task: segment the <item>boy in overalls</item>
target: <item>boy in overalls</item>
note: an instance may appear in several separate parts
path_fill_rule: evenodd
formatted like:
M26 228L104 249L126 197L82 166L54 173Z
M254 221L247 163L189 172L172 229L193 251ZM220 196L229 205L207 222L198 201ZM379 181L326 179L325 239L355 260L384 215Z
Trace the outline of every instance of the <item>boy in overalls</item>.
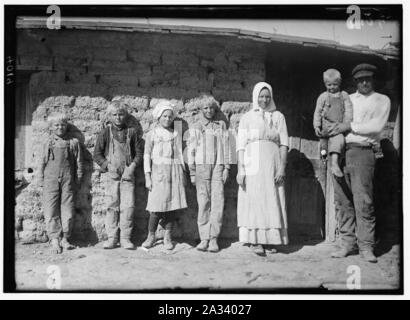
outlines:
M46 221L48 236L50 240L52 253L57 254L61 253L62 249L67 250L75 248L70 242L75 212L75 203L74 199L76 190L81 182L83 174L83 153L78 139L69 136L67 132L68 122L66 115L59 113L53 113L47 118L51 125L52 134L43 146L39 170L39 183L44 186L43 197L44 216Z
M196 248L201 251L218 252L219 248L217 241L222 225L224 202L224 185L228 178L230 166L229 164L228 141L227 129L224 121L215 119L218 103L213 97L205 96L200 121L196 123L190 131L188 158L191 180L192 184L196 187L197 191L198 213L198 222L199 233L201 241Z
M321 138L321 153L324 148L323 144L327 142L328 144L327 148L330 155L330 167L333 174L338 177L342 177L343 173L340 168L339 163L339 159L344 149L345 141L343 134L339 134L334 136L329 136L329 131L333 123L349 123L353 120L352 102L351 102L348 94L344 91L340 91L341 75L339 71L335 69L328 69L322 74L327 91L323 92L318 98L314 115L314 129L317 136ZM328 141L324 140L323 138L328 139Z
M135 248L130 238L132 234L135 203L135 169L142 163L143 157L143 141L136 128L128 127L126 120L128 112L125 104L120 101L112 101L107 110L111 123L104 129L99 134L94 151L94 160L101 167L101 171L106 172L106 194L105 196L107 209L105 222L108 239L104 244L104 249L111 249L116 248L119 240L122 248L131 250Z

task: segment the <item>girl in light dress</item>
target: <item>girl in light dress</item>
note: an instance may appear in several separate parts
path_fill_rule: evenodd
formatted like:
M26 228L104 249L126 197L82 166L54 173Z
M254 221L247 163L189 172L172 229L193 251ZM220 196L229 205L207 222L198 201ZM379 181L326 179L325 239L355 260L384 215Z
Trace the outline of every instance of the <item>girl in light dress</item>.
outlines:
M182 131L175 130L173 125L175 117L174 106L168 101L162 101L153 109L153 117L157 121L157 125L147 134L146 138L144 154L144 167L146 187L149 191L147 207L146 209L150 214L148 228L148 236L142 246L146 248L151 248L156 243L155 233L159 222L165 230L164 237L164 248L171 251L174 247L172 240L172 230L176 216L176 210L187 208L185 189L186 184L185 169L182 146Z

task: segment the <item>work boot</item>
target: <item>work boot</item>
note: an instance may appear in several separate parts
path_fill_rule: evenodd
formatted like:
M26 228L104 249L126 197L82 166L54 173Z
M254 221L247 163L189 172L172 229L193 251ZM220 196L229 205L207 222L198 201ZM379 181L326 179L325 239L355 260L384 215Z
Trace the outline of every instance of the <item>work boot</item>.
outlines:
M366 251L361 251L360 256L366 261L372 263L377 263L378 260L377 259L373 252L370 250L364 250Z
M172 241L171 234L171 230L165 230L164 237L163 242L164 240L164 246L166 250L172 250L174 247L174 245Z
M57 238L55 238L50 241L51 248L50 250L52 254L61 254L62 250L62 248L60 244L60 240Z
M67 238L63 238L61 242L61 245L64 250L70 250L75 249L75 246L70 243Z
M356 250L349 250L346 248L342 248L338 250L338 251L331 253L331 257L334 258L343 258L356 253Z
M121 247L128 250L134 250L135 248L134 244L128 239L121 239Z
M217 242L217 238L212 238L209 243L208 251L211 252L217 252L219 251L219 247Z
M155 238L155 232L149 232L146 240L142 243L142 247L147 248L147 249L153 247L155 243L156 239Z
M209 241L207 240L201 240L201 241L196 247L197 250L202 251L206 251L208 248Z
M113 249L117 247L117 240L112 238L109 238L108 240L104 242L103 248L106 249Z

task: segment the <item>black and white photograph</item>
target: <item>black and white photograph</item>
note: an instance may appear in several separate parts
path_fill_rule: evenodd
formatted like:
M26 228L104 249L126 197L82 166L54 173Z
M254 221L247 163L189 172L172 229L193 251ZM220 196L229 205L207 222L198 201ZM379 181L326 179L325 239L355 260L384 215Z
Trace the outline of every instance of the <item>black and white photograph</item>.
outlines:
M4 81L4 291L18 293L83 292L118 293L305 294L403 294L403 195L402 112L403 99L402 4L188 5L138 5L4 5Z

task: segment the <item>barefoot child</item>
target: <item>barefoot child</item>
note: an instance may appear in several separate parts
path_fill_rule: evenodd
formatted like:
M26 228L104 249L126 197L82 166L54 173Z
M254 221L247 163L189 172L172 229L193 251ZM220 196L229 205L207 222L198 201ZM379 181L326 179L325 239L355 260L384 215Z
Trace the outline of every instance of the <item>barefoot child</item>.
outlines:
M65 114L61 113L53 113L49 115L48 120L51 126L52 134L43 145L42 156L40 160L39 175L39 184L44 186L43 197L44 215L47 226L47 231L51 246L52 253L57 254L61 253L62 249L67 250L74 249L74 247L70 242L75 212L75 203L74 199L76 190L81 182L83 174L83 155L78 139L71 137L67 132L68 120Z
M107 109L108 114L110 118L110 122L108 126L100 132L94 150L94 160L100 166L102 171L106 173L106 193L105 197L107 210L105 223L108 237L108 239L104 244L104 249L112 249L118 246L118 239L122 248L130 250L134 249L134 245L131 241L131 237L134 223L135 195L135 169L142 163L143 155L143 141L140 134L136 128L128 126L127 121L128 114L127 107L123 102L117 100L111 102Z
M158 224L161 223L165 230L164 239L164 248L171 251L174 247L171 236L173 224L175 219L175 211L187 207L185 191L185 168L182 150L182 132L173 129L173 124L175 116L172 104L168 101L162 101L156 106L153 112L154 120L158 122L156 126L147 134L146 139L144 155L144 169L147 189L149 190L148 201L146 210L150 212L148 231L148 236L142 246L146 248L152 247L155 243L155 234Z
M201 118L190 131L188 159L191 181L197 190L198 214L198 228L201 241L196 248L200 251L218 252L219 249L217 241L222 225L224 202L224 185L228 179L230 169L226 125L224 121L216 119L216 113L218 105L217 101L212 97L205 96L203 101Z
M334 136L329 136L329 132L335 123L346 122L350 123L353 117L352 104L348 94L344 91L340 91L341 77L340 72L335 69L328 69L323 74L324 83L327 90L318 97L314 114L314 121L313 123L315 132L318 137L328 139L328 152L330 155L330 165L332 173L341 178L343 175L339 165L339 159L340 155L343 151L345 143L343 134L339 134Z

